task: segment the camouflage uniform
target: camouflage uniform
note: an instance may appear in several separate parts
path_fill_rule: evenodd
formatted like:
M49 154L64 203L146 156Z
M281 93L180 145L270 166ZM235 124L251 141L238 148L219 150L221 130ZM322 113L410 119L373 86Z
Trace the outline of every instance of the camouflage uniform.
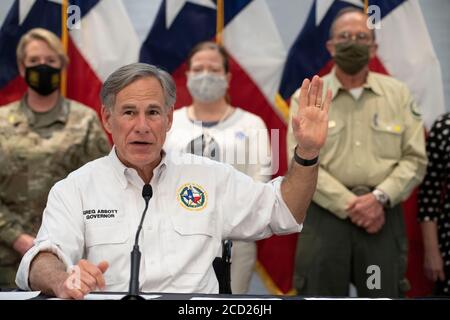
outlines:
M49 190L56 182L66 177L67 174L91 160L105 155L109 152L110 146L106 136L98 120L97 114L91 109L77 102L60 98L54 109L44 113L35 113L27 106L25 98L0 108L0 287L9 287L14 286L15 273L21 258L20 254L13 249L12 245L19 235L25 233L35 237L41 223L41 216L45 206Z

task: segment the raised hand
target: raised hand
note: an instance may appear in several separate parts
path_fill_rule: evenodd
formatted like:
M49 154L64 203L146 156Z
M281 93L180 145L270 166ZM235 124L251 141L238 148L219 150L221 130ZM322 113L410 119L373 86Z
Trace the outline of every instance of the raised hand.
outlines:
M315 158L319 153L326 140L328 128L328 113L331 103L331 90L327 90L324 103L322 102L323 88L323 80L316 75L311 81L305 79L302 84L300 91L299 102L299 108L297 114L292 118L293 132L298 145L297 154L301 157L307 159Z

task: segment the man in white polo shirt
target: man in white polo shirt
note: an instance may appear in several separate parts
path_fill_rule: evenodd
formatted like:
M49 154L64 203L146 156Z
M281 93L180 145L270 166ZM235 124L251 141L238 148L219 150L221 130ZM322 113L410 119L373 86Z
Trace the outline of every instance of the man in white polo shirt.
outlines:
M162 148L166 134L172 123L173 106L175 102L175 85L170 75L151 65L136 63L119 68L105 82L102 89L102 121L108 132L112 134L114 148L108 156L93 161L72 173L53 187L50 193L42 224L34 245L22 259L16 281L20 288L36 290L62 298L81 299L88 293L97 289L112 291L128 291L130 261L129 254L133 246L134 237L144 206L142 191L144 184L150 184L154 189L139 241L142 251L140 279L140 290L156 292L187 292L218 293L218 285L212 264L223 239L256 240L272 235L300 232L305 213L314 192L317 179L317 157L327 134L327 114L331 99L329 93L325 102L321 103L322 83L318 77L304 81L299 101L299 114L294 119L294 130L299 143L290 169L286 176L275 179L266 184L257 182L227 165L192 155L166 154ZM68 269L75 265L79 273L79 283L74 287Z

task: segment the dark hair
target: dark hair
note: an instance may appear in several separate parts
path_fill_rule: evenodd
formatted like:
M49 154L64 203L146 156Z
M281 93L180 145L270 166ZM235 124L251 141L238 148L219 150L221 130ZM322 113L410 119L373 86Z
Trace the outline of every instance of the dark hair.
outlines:
M329 39L333 38L334 31L335 25L338 19L339 19L344 15L348 13L352 13L354 12L359 13L367 17L367 15L362 8L350 6L348 6L338 11L331 24L331 26L329 32ZM370 29L372 35L374 42L376 38L374 28Z
M192 58L197 52L205 50L214 50L216 51L222 56L223 60L223 66L226 74L227 73L229 72L229 57L224 47L214 42L210 41L204 41L206 42L201 42L194 46L192 50L190 51L187 62L189 70L191 66L191 62Z

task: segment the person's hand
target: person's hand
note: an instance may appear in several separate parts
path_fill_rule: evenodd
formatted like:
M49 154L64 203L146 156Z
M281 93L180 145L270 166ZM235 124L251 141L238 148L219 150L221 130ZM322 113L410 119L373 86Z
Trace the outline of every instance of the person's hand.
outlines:
M369 233L375 233L379 231L384 224L385 220L383 206L377 201L375 197L372 193L369 193L364 195L355 197L348 203L347 210L349 217L353 223L360 227L364 228Z
M66 299L75 299L79 300L84 298L84 296L92 291L94 291L98 288L102 291L105 287L105 282L103 274L105 273L109 265L106 261L102 261L97 265L95 265L86 260L81 259L76 266L72 267L72 272L62 279L54 290L56 297Z
M441 253L438 247L431 249L425 249L424 260L424 271L427 278L434 282L438 280L444 281L445 279L444 269L444 265Z
M379 216L374 218L365 229L367 233L372 234L379 232L384 225L385 223L385 214L383 210L382 212Z
M328 89L324 102L322 104L323 86L323 80L316 75L311 82L307 79L304 80L300 89L299 106L297 114L293 116L292 123L294 136L298 145L297 150L297 154L301 157L307 159L312 159L318 156L320 149L324 144L326 140L328 128L328 113L331 102L331 90Z
M19 253L22 257L34 244L34 240L35 238L27 234L23 233L24 234L19 235L13 244L13 249Z

